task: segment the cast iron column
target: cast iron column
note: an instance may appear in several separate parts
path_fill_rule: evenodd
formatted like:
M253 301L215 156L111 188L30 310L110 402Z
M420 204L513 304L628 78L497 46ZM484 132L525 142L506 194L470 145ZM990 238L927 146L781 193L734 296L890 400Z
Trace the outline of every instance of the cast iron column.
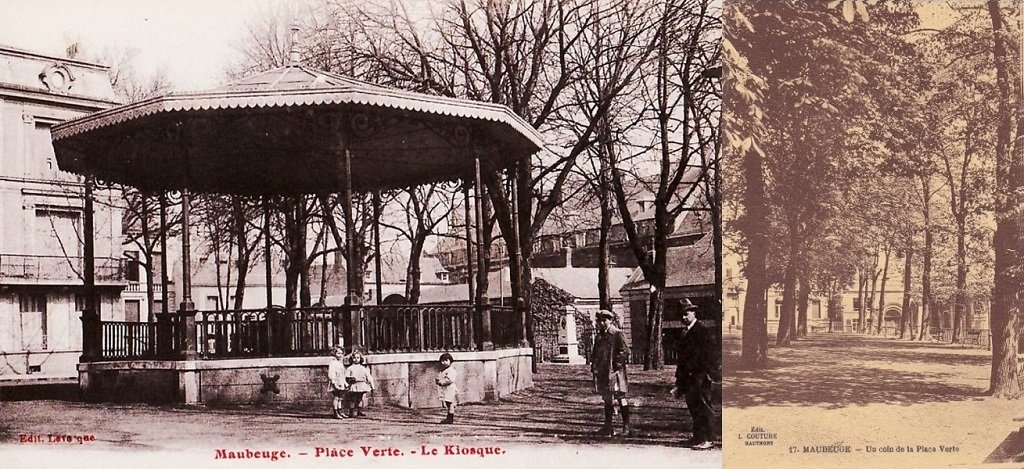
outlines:
M168 230L167 223L167 203L166 194L162 192L159 199L160 207L160 221L161 271L161 313L167 314L169 310L169 299L167 259L167 234Z
M477 252L477 286L485 285L487 280L487 271L484 259L485 248L484 241L484 216L483 205L486 194L482 181L480 160L478 155L474 160L474 170L476 198L475 196ZM476 307L480 319L481 329L480 334L481 350L494 350L494 345L492 339L490 307L486 289L480 288L476 295L477 301Z
M510 266L514 266L516 271L511 274L515 276L513 284L513 312L516 317L519 337L519 346L527 349L530 345L528 339L526 325L528 311L524 309L523 290L531 287L522 283L523 279L522 272L530 267L522 264L522 259L519 232L520 228L519 217L520 211L517 179L519 171L519 163L517 162L511 171L510 180L511 217L513 245L509 250L510 260Z
M83 331L83 351L80 362L99 361L102 357L102 333L100 313L98 306L95 278L95 251L93 214L94 216L93 193L94 180L93 176L86 176L84 183L84 190L85 194L84 205L83 235L84 239L84 264L83 268L86 304L81 316Z
M183 357L187 360L195 360L197 356L197 333L195 323L195 307L191 297L190 227L190 193L186 185L181 192L182 228L181 232L182 242L182 300L179 305L180 325L182 329L183 339L182 343L183 351Z
M273 306L272 273L271 247L270 232L270 213L268 196L264 195L262 198L262 206L264 229L264 254L265 266L266 296L266 305L268 313Z
M157 356L162 357L167 357L172 354L174 348L172 342L173 338L172 321L168 313L169 309L169 286L167 270L167 233L168 229L166 216L167 210L167 202L166 193L161 192L159 196L160 244L161 251L160 260L161 310L157 317Z
M472 177L468 177L463 182L464 208L465 223L467 279L469 304L474 304L476 298L474 272L473 261L474 263L473 250L473 229L471 225L472 221L472 200L470 196L470 182L467 180ZM468 322L469 329L468 333L473 347L475 350L477 342L476 330L477 328L476 324L478 316L474 311Z
M361 320L362 293L358 287L362 274L356 246L355 225L353 210L353 192L351 172L351 152L347 147L344 151L344 197L343 204L346 233L347 291L346 299L349 312L348 324L350 329L349 343L353 350L363 344Z
M373 191L373 208L374 212L373 225L373 234L375 245L374 247L375 261L376 302L379 305L382 301L382 277L381 266L382 262L380 244L380 222L381 204L379 191Z

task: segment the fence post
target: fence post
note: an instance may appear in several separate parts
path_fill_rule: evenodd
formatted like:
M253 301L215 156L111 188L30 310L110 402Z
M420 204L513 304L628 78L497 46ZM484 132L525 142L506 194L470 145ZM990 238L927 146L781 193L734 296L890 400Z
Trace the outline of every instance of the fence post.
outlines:
M416 316L417 322L417 333L418 349L422 352L426 350L424 327L425 322L423 316L426 312L426 308L414 308Z

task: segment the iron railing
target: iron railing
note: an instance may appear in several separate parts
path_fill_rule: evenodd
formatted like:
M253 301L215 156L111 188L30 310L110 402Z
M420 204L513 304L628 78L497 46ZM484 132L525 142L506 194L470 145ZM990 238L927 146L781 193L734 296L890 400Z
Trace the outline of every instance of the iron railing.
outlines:
M358 314L362 329L362 347L365 353L390 353L471 350L475 349L473 324L475 309L470 305L379 305L356 307L279 308L221 311L195 311L196 352L200 359L267 357L328 356L336 345L344 342L345 323L350 319L349 313ZM185 341L182 317L179 313L158 314L156 323L113 321L102 321L102 359L111 360L176 357L181 355ZM492 308L492 340L497 348L517 347L520 339L519 323L511 308Z
M157 314L157 322L101 321L101 358L111 360L146 359L171 358L179 354L182 349L182 339L180 332L178 314Z
M329 355L333 347L338 344L343 317L343 309L339 307L326 308L304 308L284 309L280 308L220 311L199 311L196 319L197 335L197 350L202 358L219 358Z
M390 353L412 351L468 350L473 348L472 323L473 307L457 305L381 305L362 307L362 319L364 345L369 353Z

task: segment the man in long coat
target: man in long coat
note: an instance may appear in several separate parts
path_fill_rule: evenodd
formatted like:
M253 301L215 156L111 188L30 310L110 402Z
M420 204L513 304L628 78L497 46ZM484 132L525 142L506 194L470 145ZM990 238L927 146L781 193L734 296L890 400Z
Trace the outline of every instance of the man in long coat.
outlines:
M625 337L621 330L611 324L613 313L605 310L601 310L596 313L596 331L592 356L591 367L596 391L602 396L604 405L604 424L598 432L603 435L614 436L614 429L612 423L615 405L619 406L623 424L623 434L629 437L632 433L630 426L630 409L626 395L628 390L626 371L626 363L628 362L629 352Z
M673 394L677 397L683 395L693 422L693 436L689 443L695 449L708 449L713 446L714 434L713 423L714 413L711 402L712 386L712 379L720 379L720 354L713 332L696 319L697 306L685 298L682 303L684 315L683 320L684 325L678 349L678 359Z

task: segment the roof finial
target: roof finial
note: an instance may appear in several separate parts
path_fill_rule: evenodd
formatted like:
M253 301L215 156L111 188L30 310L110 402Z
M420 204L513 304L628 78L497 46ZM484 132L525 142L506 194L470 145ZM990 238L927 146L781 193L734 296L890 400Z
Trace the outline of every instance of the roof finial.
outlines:
M300 61L300 54L298 48L299 31L300 29L297 23L293 22L290 28L291 32L290 41L290 50L288 55L289 65L298 65Z

